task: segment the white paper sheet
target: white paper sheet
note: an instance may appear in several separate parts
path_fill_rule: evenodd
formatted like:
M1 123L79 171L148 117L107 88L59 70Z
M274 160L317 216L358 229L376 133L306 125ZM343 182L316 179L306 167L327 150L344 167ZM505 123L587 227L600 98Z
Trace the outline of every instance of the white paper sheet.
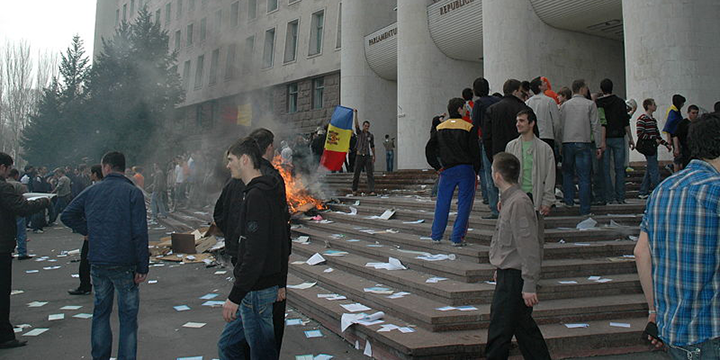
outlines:
M589 326L589 324L579 323L571 323L569 324L565 324L566 328L570 329L581 328L588 328Z
M287 288L294 289L307 289L312 287L316 285L316 282L306 282L296 285L290 285L286 286Z
M433 277L426 280L426 283L438 283L440 281L448 280L447 278L439 277Z
M65 319L65 314L63 313L59 313L61 314L52 314L48 315L48 320L50 321L61 320Z
M594 228L597 224L597 223L598 222L591 218L588 218L584 220L577 224L576 228L579 230L586 230Z
M351 304L341 304L341 305L345 310L353 313L356 312L371 310L372 309L368 307L359 303L355 303Z
M25 336L37 336L49 330L48 328L36 328L22 335Z
M386 209L379 217L379 219L384 220L388 220L394 215L396 211L393 209Z
M64 306L59 309L62 310L77 310L81 308L82 308L82 306L72 305L67 305L69 306Z
M371 344L369 340L367 340L363 354L364 355L370 357L372 357L373 356Z
M611 321L609 325L612 327L629 328L631 328L631 324L627 323L612 322Z
M184 324L183 327L190 328L201 328L205 326L206 324L207 323L192 322L188 322Z
M309 265L315 265L323 263L326 261L319 253L316 253L310 257L306 262Z

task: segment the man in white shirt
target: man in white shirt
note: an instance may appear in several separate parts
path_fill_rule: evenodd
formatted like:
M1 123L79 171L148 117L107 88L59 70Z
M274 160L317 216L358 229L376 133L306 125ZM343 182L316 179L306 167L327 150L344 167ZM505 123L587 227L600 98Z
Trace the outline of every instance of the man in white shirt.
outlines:
M539 138L548 144L553 150L556 160L558 155L555 153L555 139L560 139L561 130L559 110L555 100L545 94L547 87L547 83L543 82L539 76L530 82L530 88L534 95L526 101L526 105L532 109L537 117L537 126L540 134Z

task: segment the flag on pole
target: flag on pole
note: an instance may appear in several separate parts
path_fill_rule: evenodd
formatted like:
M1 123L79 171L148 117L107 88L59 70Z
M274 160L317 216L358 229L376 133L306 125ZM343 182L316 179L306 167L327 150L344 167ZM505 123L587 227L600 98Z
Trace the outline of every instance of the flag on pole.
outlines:
M337 106L332 116L328 129L323 154L321 158L320 165L331 171L336 171L341 169L349 149L350 140L353 130L353 110L349 108L341 106Z

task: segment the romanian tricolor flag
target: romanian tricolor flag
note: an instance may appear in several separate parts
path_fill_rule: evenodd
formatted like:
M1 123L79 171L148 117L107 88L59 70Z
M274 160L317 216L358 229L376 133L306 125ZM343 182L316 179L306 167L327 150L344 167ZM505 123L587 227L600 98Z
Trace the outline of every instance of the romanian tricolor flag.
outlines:
M332 116L327 132L324 150L320 163L320 165L331 171L341 170L343 164L347 154L353 130L353 110L349 108L341 106L337 106Z

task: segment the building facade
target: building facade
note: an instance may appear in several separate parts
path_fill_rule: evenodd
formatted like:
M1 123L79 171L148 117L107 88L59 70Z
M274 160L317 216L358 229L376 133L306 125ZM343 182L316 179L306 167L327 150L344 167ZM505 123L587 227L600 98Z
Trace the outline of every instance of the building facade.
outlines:
M690 103L709 110L720 97L720 90L713 82L720 74L720 42L715 40L720 32L720 2L711 0L342 0L130 0L97 0L96 52L100 36L108 36L122 19L130 19L139 6L146 5L170 35L171 49L178 49L178 68L189 96L180 107L180 121L202 125L225 118L244 123L249 111L254 125L289 128L305 133L328 121L335 104L358 108L360 120L369 120L378 140L386 134L397 138L396 161L399 169L426 168L424 149L433 115L445 112L448 99L459 96L479 75L489 79L492 91L500 91L505 79L529 80L540 75L550 79L555 89L570 85L574 79L584 78L596 93L603 78L613 79L616 95L641 101L652 96L660 106L656 114L662 128L673 93L683 94ZM384 156L378 156L377 169L385 168ZM661 151L661 160L671 156ZM639 153L633 152L633 159L641 159Z

